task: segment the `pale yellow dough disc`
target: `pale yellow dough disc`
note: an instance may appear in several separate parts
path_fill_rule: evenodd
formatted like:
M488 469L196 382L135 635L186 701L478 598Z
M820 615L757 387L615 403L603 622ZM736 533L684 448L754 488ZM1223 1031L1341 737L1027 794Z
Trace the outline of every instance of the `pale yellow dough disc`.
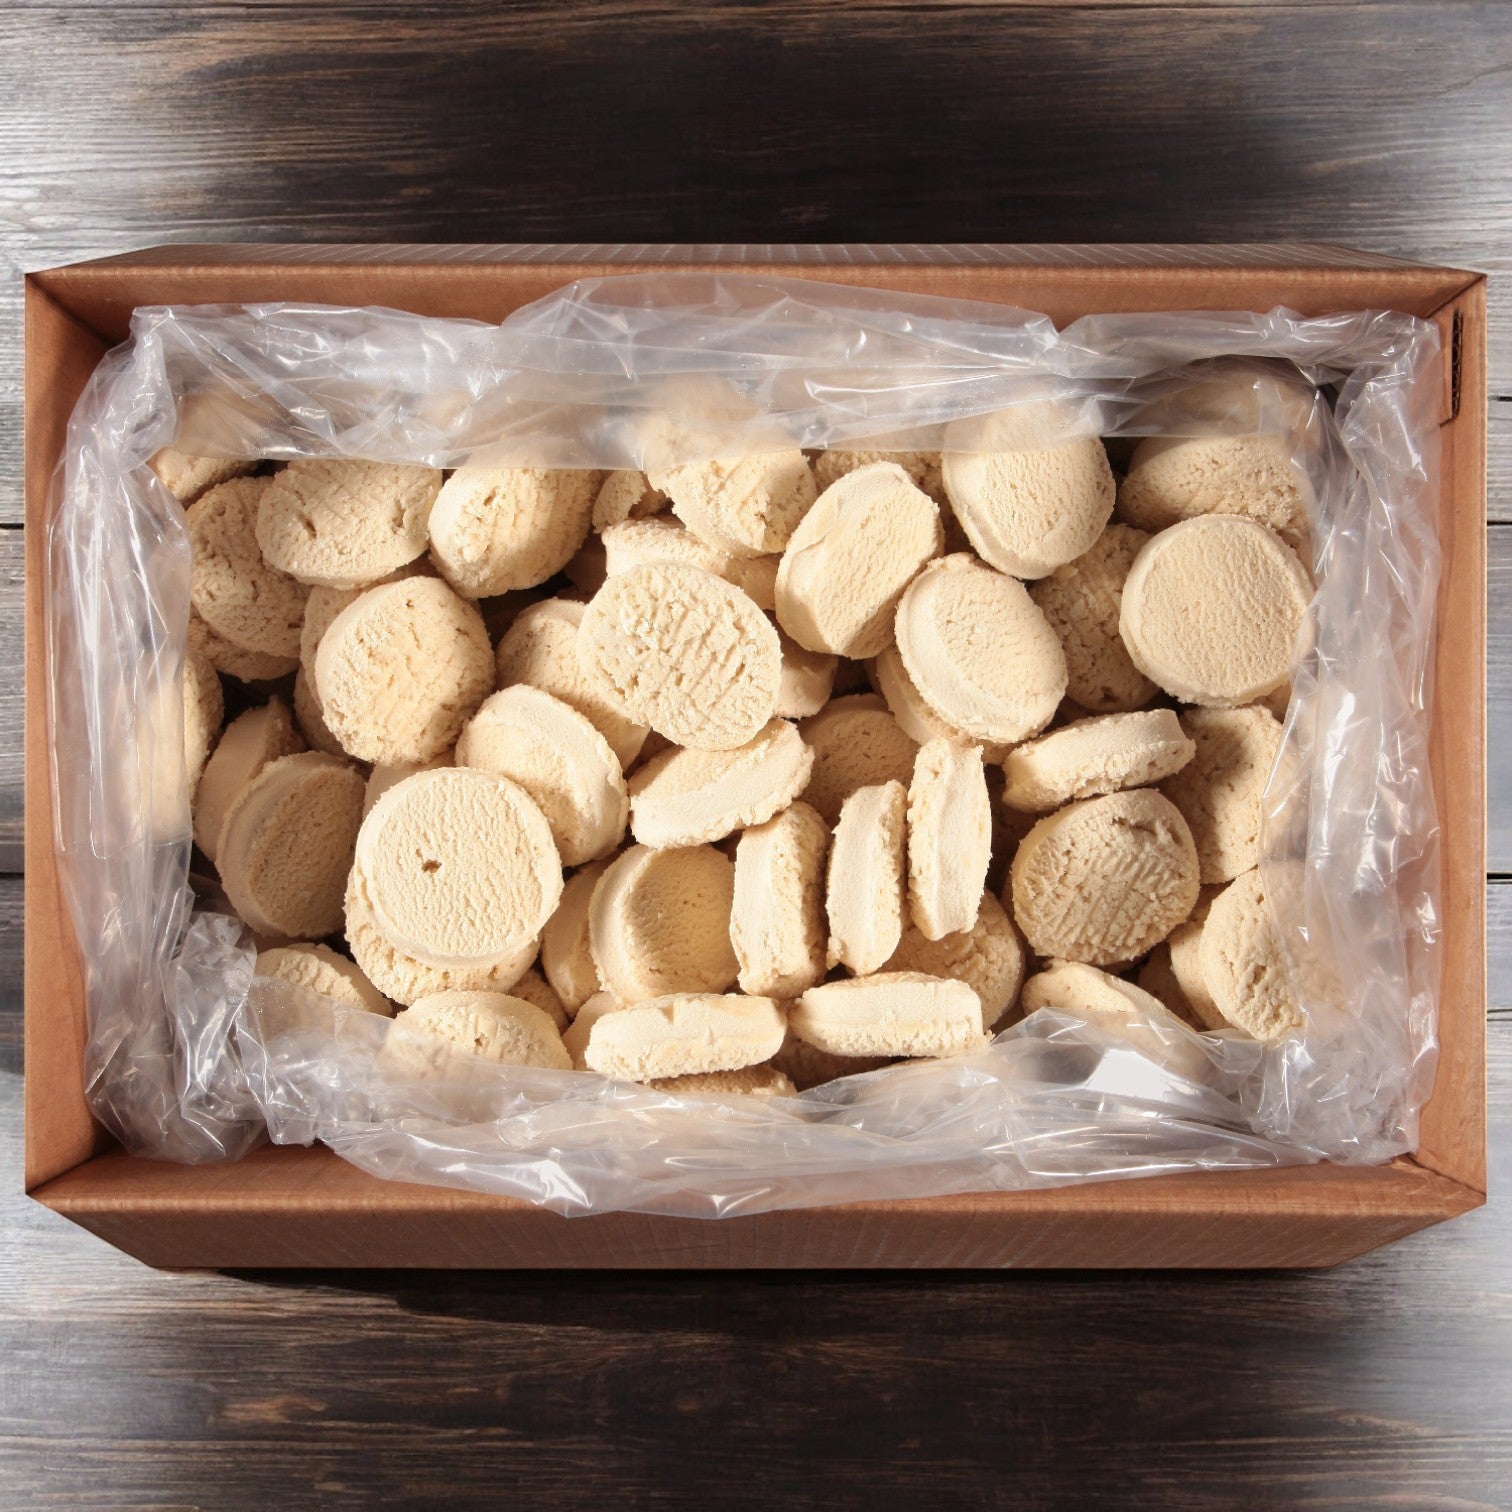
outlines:
M296 671L292 699L294 717L300 731L310 748L338 756L345 756L349 754L326 724L319 700L303 666Z
M912 972L964 982L976 992L981 1003L984 1029L990 1033L1005 1020L1017 1002L1025 971L1025 954L1016 930L1000 903L990 892L983 892L975 925L968 931L950 933L937 940L929 940L910 922L898 947L882 968L885 972Z
M436 993L421 999L395 1017L383 1052L390 1066L416 1075L443 1070L447 1054L458 1052L496 1063L570 1071L570 1058L550 1017L535 1005L509 994L471 990L455 990Z
M759 608L770 611L774 606L778 558L741 556L695 535L675 519L659 517L629 520L604 531L605 579L623 574L635 567L661 563L691 566L714 574L744 592Z
M363 814L364 819L382 795L398 783L419 772L435 770L456 765L453 752L447 751L425 763L410 763L394 765L374 765L369 772L364 795Z
M767 1062L781 1046L785 1031L784 1015L775 1001L764 997L686 993L660 997L602 1016L592 1025L583 1057L587 1069L621 1080L644 1082L746 1068Z
M788 1000L822 979L826 968L825 862L829 844L829 830L815 810L805 803L795 801L772 819L743 831L736 849L731 938L740 969L738 981L743 992Z
M388 765L425 763L454 746L463 728L493 687L495 658L479 612L438 579L419 577L370 588L339 614L320 639L315 662L315 680L326 725L349 753L364 761Z
M656 564L638 567L609 579L587 608L578 631L578 655L585 672L628 717L644 723L681 746L725 751L750 741L772 717L781 676L780 648L775 628L748 597L715 575L686 565Z
M1089 550L1106 525L1114 506L1115 484L1103 445L1096 437L1066 440L1067 419L1049 406L1023 406L991 416L953 423L947 429L942 468L944 486L957 519L980 556L993 567L1017 578L1038 579Z
M678 1094L739 1095L763 1097L796 1096L796 1088L788 1077L769 1063L736 1070L698 1073L655 1080L648 1084L656 1090Z
M841 964L859 976L879 970L898 947L904 928L907 792L902 783L895 780L859 789L845 798L834 831L826 884L826 913L829 927L828 964Z
M638 842L658 849L717 841L739 829L761 824L792 802L808 782L814 755L792 724L774 718L748 743L734 750L709 751L672 748L641 765L629 780L631 830Z
M816 486L821 493L843 477L864 467L880 462L886 462L900 467L913 485L938 502L943 498L943 484L941 476L941 457L939 452L830 449L819 453L812 463Z
M696 535L735 554L747 556L781 553L818 494L813 476L803 452L796 449L647 469L648 481L671 499L673 512Z
M1199 887L1196 851L1184 819L1169 801L1152 790L1134 790L1078 801L1036 823L1020 844L1011 868L1012 913L1035 954L1103 966L1129 963L1149 950L1189 916L1197 900Z
M1303 1019L1266 901L1260 872L1256 869L1235 879L1214 899L1201 933L1200 960L1203 979L1218 1011L1227 1024L1259 1040L1275 1043L1302 1026Z
M256 959L254 973L299 986L333 999L345 1006L385 1016L393 1015L393 1005L363 974L358 967L323 944L302 942L260 952Z
M658 514L670 505L667 496L651 486L644 473L637 470L610 471L602 483L594 502L591 520L593 530L603 532L624 521Z
M498 644L496 660L498 686L502 689L518 683L528 684L553 695L589 719L608 742L625 771L634 762L645 741L649 726L626 717L620 710L619 699L606 696L579 664L576 637L587 605L554 597L521 610Z
M607 1013L616 1012L633 1005L623 1004L609 992L599 992L584 1002L571 1023L562 1035L564 1047L571 1058L574 1068L578 1070L587 1069L583 1058L594 1024Z
M585 1002L602 988L592 954L590 931L590 910L593 893L609 862L605 859L580 868L565 883L560 904L544 928L541 940L541 965L547 979L569 1016L574 1015Z
M255 529L260 503L271 481L259 478L236 478L212 487L189 509L186 517L193 556L191 595L192 607L214 632L246 650L277 657L297 656L307 588L265 560L260 552Z
M527 792L545 814L563 864L572 867L607 854L622 841L630 811L625 778L612 749L587 718L554 696L525 684L491 694L464 728L456 744L455 763L511 779Z
M722 992L735 983L739 967L729 937L735 875L730 861L710 845L660 851L636 844L613 861L601 877L590 901L589 917L591 952L600 979L619 1002L634 1003L679 992Z
M919 744L905 733L880 696L857 694L833 699L820 713L802 722L799 733L815 755L811 777L801 795L831 826L837 822L844 799L860 788L898 780L906 786L912 775Z
M515 987L537 956L536 940L527 940L514 956L480 967L439 969L414 959L388 941L374 919L361 869L354 865L347 883L345 898L345 935L355 961L370 980L391 999L406 1005L428 995L442 991L472 989L506 992Z
M907 971L891 972L824 983L805 992L789 1011L789 1025L795 1035L818 1049L841 1056L940 1057L969 1053L988 1043L982 1029L982 1007L976 992L965 983Z
M789 1027L782 1047L771 1062L773 1068L789 1078L798 1091L802 1092L840 1078L868 1073L891 1063L887 1056L844 1056L818 1049L795 1035Z
M1151 537L1125 524L1110 524L1087 552L1031 585L1028 593L1060 640L1067 664L1067 696L1091 713L1128 712L1142 707L1155 696L1158 687L1134 665L1118 630L1123 587L1136 556Z
M195 501L210 487L252 473L259 464L254 460L197 456L167 446L149 460L150 468L181 504L187 505Z
M206 656L219 673L250 684L271 681L295 672L299 664L296 656L282 656L246 649L220 635L208 626L200 616L191 609L188 625L188 645L190 649Z
M561 864L549 827L539 808L517 783L461 767L420 772L387 790L362 822L355 853L379 929L406 954L437 968L486 966L512 957L537 936L558 903L562 888Z
M268 762L231 804L220 832L217 862L226 895L236 912L258 933L276 939L314 939L341 929L344 890L360 822L363 779L349 764L322 753L306 752Z
M950 727L980 742L1014 743L1036 733L1049 723L1066 691L1067 668L1060 642L1022 584L963 554L937 560L916 577L899 602L896 620L897 645L912 684L929 708Z
M443 485L430 516L431 555L438 569L458 593L474 600L540 584L564 568L586 539L601 474L583 470L506 468L471 463L456 470Z
M779 625L805 649L860 659L875 656L892 641L894 609L907 586L927 561L939 553L943 540L938 507L895 463L877 462L841 477L819 497L792 535L783 554L776 581L776 612Z
M1148 531L1160 531L1183 520L1207 514L1239 515L1255 520L1282 535L1295 537L1307 528L1306 487L1302 476L1291 462L1287 440L1276 435L1201 438L1146 437L1135 447L1126 476L1118 487L1117 510L1120 517Z
M193 829L195 841L213 864L217 861L219 840L226 815L241 792L272 761L304 750L304 742L294 730L288 707L276 697L263 706L248 710L227 725L206 764L195 795Z
M1175 698L1207 706L1230 707L1256 701L1289 678L1312 591L1307 575L1291 548L1265 526L1239 517L1207 515L1178 524L1152 538L1140 551L1125 583L1119 629L1134 664Z
M550 1018L558 1033L564 1032L570 1023L570 1018L557 994L539 972L533 968L526 971L509 989L509 995L523 1000L538 1008Z
M1193 834L1203 884L1225 883L1260 864L1260 831L1264 791L1280 751L1283 730L1275 716L1262 706L1233 709L1190 709L1183 713L1180 725L1196 746L1193 761L1161 784L1161 790L1183 814Z
M1173 710L1162 709L1078 719L1011 750L1002 761L1005 774L1004 801L1016 809L1044 813L1077 799L1158 783L1189 764L1196 749Z
M192 800L221 727L224 714L223 692L216 670L207 656L192 649L186 651L182 677L183 699L184 754L188 793Z
M819 712L830 698L838 662L835 656L807 651L778 629L782 660L782 668L775 708L776 715L781 718L796 719L806 718Z
M932 741L920 748L908 794L908 895L911 920L928 940L974 928L991 856L991 808L979 747L959 747L947 741Z
M426 549L428 520L443 480L440 471L428 467L343 459L296 459L274 477L262 497L256 520L256 537L265 559L273 566L304 583L347 589L375 582L423 555Z

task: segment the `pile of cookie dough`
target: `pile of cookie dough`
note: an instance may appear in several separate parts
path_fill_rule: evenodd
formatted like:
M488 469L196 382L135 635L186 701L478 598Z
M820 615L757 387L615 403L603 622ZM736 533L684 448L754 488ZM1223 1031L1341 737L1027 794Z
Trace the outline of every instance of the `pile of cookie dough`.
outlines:
M972 423L970 445L938 453L788 450L618 473L465 465L451 472L354 460L222 461L163 451L152 467L186 508L194 559L184 715L195 841L258 944L257 971L394 1019L382 1052L394 1072L428 1076L459 1051L501 1062L587 1070L660 1088L781 1095L901 1059L960 1055L1040 1007L1073 1012L1169 1061L1195 1029L1277 1040L1301 1024L1257 871L1261 809L1311 586L1297 553L1306 531L1302 485L1279 438L1151 439L1109 450L1043 405Z

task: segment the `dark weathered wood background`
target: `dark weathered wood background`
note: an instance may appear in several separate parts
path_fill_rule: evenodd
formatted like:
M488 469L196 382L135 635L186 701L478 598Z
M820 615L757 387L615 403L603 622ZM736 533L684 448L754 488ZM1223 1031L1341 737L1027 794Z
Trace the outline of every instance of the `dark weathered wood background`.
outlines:
M1332 240L1495 271L1512 267L1512 9L1464 0L1311 3L714 3L253 3L12 0L0 9L0 220L6 264L0 373L0 1093L0 1505L17 1508L544 1505L604 1498L629 1505L804 1502L893 1506L1502 1507L1512 1502L1512 1222L1506 1202L1331 1274L1277 1276L592 1277L424 1275L165 1276L149 1272L19 1199L20 1041L20 271L163 240ZM1512 1004L1512 304L1492 282L1492 1002ZM1507 1172L1512 1010L1492 1013L1493 1184Z

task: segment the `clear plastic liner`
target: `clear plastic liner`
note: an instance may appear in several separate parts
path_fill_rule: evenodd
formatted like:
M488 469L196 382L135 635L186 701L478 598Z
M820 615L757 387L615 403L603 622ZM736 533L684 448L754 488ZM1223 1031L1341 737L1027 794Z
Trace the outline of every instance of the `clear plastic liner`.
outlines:
M258 1141L321 1142L377 1175L518 1196L566 1213L630 1210L708 1217L867 1199L1037 1187L1173 1171L1277 1166L1321 1159L1371 1165L1411 1150L1433 1073L1439 934L1437 824L1426 753L1435 596L1437 337L1434 326L1400 314L1183 313L1087 316L1059 333L1048 318L1007 307L738 274L654 273L581 281L493 326L378 310L286 305L144 309L90 381L72 417L49 541L48 618L56 840L84 969L89 1024L88 1097L99 1120L133 1153L187 1162L235 1159ZM416 1082L382 1052L391 1022L253 975L250 935L191 873L180 686L188 614L189 548L182 510L146 465L166 443L197 454L282 458L340 455L451 466L479 454L511 464L616 468L796 445L930 449L963 445L972 417L1051 400L1076 434L1284 435L1309 487L1315 597L1262 833L1265 885L1307 1021L1280 1045L1147 1024L1138 1046L1089 1019L1042 1009L969 1057L898 1065L782 1099L672 1095L597 1077L445 1058L439 1076Z

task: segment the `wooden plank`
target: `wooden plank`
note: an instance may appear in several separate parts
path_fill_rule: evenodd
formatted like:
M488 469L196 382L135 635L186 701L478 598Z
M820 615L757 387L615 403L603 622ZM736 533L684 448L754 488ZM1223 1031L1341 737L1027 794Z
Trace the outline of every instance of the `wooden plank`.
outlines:
M1512 879L1496 878L1488 881L1487 902L1488 998L1492 1018L1503 1017L1512 1020Z
M22 740L23 718L23 532L17 528L0 528L0 872L19 872L22 866L23 792L23 763Z
M1512 525L1491 526L1488 544L1488 638L1487 693L1488 869L1493 873L1512 873Z

